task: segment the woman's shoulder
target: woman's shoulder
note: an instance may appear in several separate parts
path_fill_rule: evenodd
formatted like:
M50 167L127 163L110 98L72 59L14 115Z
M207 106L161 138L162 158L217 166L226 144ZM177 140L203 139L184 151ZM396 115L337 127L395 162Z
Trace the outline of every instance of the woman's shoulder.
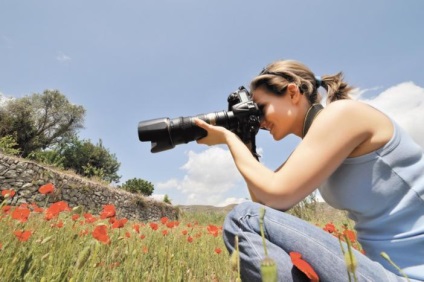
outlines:
M379 110L364 102L356 100L348 99L341 100L335 101L325 106L324 111L326 114L331 116L334 118L360 119L376 118L378 116L384 119L389 119L386 115Z
M340 111L355 111L370 107L371 106L361 101L350 99L341 99L343 100L338 100L330 103L325 106L325 109L328 110L336 112L336 113Z

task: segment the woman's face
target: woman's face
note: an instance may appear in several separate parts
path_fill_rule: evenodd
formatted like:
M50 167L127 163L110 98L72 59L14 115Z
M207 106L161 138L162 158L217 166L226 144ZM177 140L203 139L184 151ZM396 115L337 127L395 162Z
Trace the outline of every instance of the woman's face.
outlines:
M261 123L261 127L270 131L270 134L273 136L274 140L280 140L288 135L288 134L293 133L294 115L294 108L290 100L290 96L287 92L282 96L278 96L268 91L264 87L260 87L253 91L253 101L257 103L259 107L261 107L263 111L264 117Z

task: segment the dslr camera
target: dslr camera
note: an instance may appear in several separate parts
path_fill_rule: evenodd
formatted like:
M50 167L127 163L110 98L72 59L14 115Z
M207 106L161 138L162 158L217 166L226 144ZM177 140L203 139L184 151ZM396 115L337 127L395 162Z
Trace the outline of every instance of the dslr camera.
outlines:
M215 125L222 126L233 132L246 144L248 144L254 156L258 158L256 152L255 137L260 127L260 123L263 115L262 110L252 99L251 95L247 89L242 86L237 90L228 96L228 110L221 111L188 117L180 117L172 119L168 118L160 118L138 122L138 132L139 140L143 142L151 141L151 152L154 153L174 148L177 145L190 142L204 137L208 134L205 130L195 125L193 119L198 118L210 124Z

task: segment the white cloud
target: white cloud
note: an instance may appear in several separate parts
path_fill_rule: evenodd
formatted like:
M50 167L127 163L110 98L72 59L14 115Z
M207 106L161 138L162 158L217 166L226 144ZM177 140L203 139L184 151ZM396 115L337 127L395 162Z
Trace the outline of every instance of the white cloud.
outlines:
M64 63L72 61L71 60L71 58L67 55L62 52L58 52L58 56L57 54L56 59L60 62Z
M423 124L424 118L424 88L418 86L411 82L405 82L392 87L384 91L377 96L371 99L362 99L359 95L359 99L368 103L388 114L392 118L411 135L414 140L424 148L424 128Z
M164 192L164 190L175 189L184 195L187 201L177 204L193 204L220 205L225 202L225 194L230 190L235 188L242 182L242 178L235 165L229 151L220 147L211 147L199 153L191 151L187 153L188 157L188 161L180 168L185 171L185 176L181 179L171 179L165 182L159 183L155 185L158 191ZM237 198L233 201L240 201Z

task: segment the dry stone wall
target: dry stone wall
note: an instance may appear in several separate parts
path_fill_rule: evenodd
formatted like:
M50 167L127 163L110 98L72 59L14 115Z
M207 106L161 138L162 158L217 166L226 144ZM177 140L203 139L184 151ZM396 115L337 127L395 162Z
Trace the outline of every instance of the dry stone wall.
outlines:
M85 211L97 214L102 210L103 205L110 204L115 205L118 217L125 217L129 219L144 221L148 221L157 220L165 216L173 220L178 218L178 209L171 205L138 195L133 194L118 188L115 188L86 179L70 173L60 171L26 160L2 154L0 150L0 190L13 189L17 194L11 199L6 199L7 203L13 205L17 205L21 203L36 203L41 206L45 206L46 202L51 203L59 201L66 201L70 207L82 206ZM53 193L47 196L43 195L38 192L39 187L48 183L53 183L56 189Z

